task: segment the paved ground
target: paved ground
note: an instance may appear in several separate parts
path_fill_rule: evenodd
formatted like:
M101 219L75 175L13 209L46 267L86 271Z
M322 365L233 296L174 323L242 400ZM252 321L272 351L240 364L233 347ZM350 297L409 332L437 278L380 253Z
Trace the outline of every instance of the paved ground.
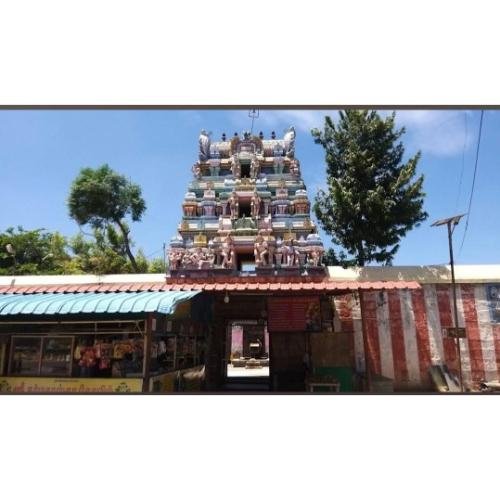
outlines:
M264 367L254 368L250 369L242 367L233 367L232 365L228 365L227 373L227 377L269 377L269 367Z

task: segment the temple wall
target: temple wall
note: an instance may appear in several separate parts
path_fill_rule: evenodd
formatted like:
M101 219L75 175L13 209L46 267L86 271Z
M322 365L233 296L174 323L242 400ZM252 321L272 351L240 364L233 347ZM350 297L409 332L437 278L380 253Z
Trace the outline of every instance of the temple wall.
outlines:
M394 379L395 390L430 389L432 385L428 370L431 365L445 364L452 370L459 370L454 339L443 337L442 328L453 326L453 299L450 284L428 284L417 290L399 290L364 292L363 303L359 304L354 296L349 295L336 299L337 320L340 324L340 331L351 331L353 335L355 366L362 371L368 359L372 374ZM498 285L478 284L459 284L457 288L458 326L466 328L467 338L461 340L461 354L464 385L471 387L484 380L490 381L500 378L500 303L493 296ZM364 317L366 339L363 339L361 324L361 309Z

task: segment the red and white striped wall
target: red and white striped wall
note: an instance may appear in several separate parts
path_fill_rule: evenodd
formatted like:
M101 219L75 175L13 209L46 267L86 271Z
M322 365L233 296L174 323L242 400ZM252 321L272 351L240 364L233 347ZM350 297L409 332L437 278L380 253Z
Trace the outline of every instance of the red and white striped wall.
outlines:
M335 298L337 330L353 332L353 348L356 368L363 372L368 361L371 372L394 380L395 389L430 389L432 385L429 373L429 366L445 364L457 374L458 368L458 359L455 339L443 337L442 328L454 326L452 290L449 284L423 285L419 290L398 290L362 292L361 304L353 294ZM458 325L466 328L467 338L460 340L463 380L466 387L475 387L480 381L500 379L500 323L492 322L485 284L461 284L457 286Z

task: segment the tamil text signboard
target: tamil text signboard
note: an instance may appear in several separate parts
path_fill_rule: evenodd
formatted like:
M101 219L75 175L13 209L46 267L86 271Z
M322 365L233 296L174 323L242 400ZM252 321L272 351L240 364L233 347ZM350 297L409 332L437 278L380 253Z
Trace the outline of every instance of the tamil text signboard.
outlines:
M142 392L142 379L122 378L98 378L94 379L64 378L24 377L0 377L0 392L15 393L90 393L137 393Z

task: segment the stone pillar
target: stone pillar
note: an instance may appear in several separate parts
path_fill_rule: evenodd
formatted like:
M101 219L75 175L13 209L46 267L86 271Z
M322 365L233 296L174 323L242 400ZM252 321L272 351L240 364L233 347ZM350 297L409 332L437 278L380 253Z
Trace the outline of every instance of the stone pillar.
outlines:
M233 325L231 332L231 355L236 354L234 353L239 353L239 357L243 355L243 327L240 325Z
M265 351L269 356L269 333L267 327L267 325L265 325L264 328L264 345Z

